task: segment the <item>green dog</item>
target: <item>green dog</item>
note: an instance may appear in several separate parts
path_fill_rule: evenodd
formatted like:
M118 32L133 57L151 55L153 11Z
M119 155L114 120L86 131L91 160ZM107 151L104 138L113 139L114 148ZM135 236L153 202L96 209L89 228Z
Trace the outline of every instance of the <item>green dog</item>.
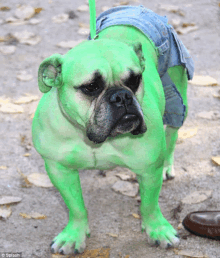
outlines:
M55 237L51 245L51 251L63 254L82 253L86 246L86 238L90 233L87 214L83 199L78 171L80 169L111 169L117 166L126 167L136 173L140 188L142 227L146 232L151 244L159 245L164 248L173 247L179 245L179 239L176 231L163 216L159 207L158 201L163 179L174 177L173 164L174 149L178 134L178 127L173 127L169 125L164 130L163 117L165 113L166 99L163 86L158 71L158 55L157 48L151 39L134 26L125 25L109 26L98 33L98 39L84 41L64 55L55 54L43 61L39 69L39 88L44 94L39 104L33 120L33 125L32 129L34 146L45 162L45 167L51 181L61 194L69 210L69 222L62 232ZM177 65L169 68L167 72L182 97L183 103L186 108L184 115L186 118L187 110L187 69L182 65Z

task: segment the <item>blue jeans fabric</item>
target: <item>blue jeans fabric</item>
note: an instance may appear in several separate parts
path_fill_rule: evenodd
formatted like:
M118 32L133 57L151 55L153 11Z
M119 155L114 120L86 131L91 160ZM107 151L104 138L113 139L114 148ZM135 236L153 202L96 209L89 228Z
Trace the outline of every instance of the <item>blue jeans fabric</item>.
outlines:
M163 123L175 127L180 127L183 123L186 108L183 102L182 98L175 85L170 78L167 72L168 68L179 65L184 66L187 72L188 78L190 81L193 77L194 69L194 63L189 53L179 38L172 26L168 24L167 18L159 15L141 5L139 6L121 6L112 8L100 14L96 21L96 34L97 34L104 29L110 26L119 25L127 25L134 26L144 33L154 44L156 47L158 58L158 70L164 89L166 101L165 112L163 118ZM88 39L91 39L90 35Z

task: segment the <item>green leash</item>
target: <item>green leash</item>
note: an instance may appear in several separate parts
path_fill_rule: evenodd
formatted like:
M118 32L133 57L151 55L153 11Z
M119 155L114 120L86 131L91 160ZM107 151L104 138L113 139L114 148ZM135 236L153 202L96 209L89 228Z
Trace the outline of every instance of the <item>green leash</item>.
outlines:
M97 35L96 34L96 9L95 0L89 0L89 4L90 16L90 31L91 39L94 40L99 36Z

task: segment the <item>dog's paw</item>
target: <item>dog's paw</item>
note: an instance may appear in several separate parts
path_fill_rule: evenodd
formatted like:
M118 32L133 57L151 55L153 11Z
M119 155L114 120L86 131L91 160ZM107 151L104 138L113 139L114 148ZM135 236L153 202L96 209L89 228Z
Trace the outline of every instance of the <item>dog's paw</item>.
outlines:
M177 232L169 223L165 218L164 218L159 221L152 221L149 223L145 223L145 225L142 221L142 231L146 231L148 238L148 242L153 246L159 246L163 248L167 248L176 247L178 246L180 242L179 237Z
M174 179L175 175L175 173L174 166L172 165L165 165L163 169L163 181Z
M72 223L68 223L66 227L64 228L62 232L55 237L51 244L51 252L54 253L58 253L66 255L67 254L72 254L83 253L86 247L86 235L88 236L90 235L88 226L83 225L79 226L78 224L76 225Z

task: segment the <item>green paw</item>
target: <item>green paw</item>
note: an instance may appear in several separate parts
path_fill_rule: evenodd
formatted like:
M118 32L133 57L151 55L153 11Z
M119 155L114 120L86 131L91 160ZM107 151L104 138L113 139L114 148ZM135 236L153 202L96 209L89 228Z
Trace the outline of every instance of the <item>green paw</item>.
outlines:
M62 254L68 254L81 253L85 250L86 246L86 235L89 235L89 229L88 225L82 224L81 223L81 227L77 221L74 225L74 223L68 223L66 227L64 228L62 232L55 237L51 244L51 252L54 253L60 252L58 253Z
M175 177L175 173L174 166L172 165L165 165L163 169L163 181L170 180L174 178Z
M178 235L176 231L168 222L164 217L163 219L156 221L157 220L146 223L143 223L142 221L142 231L143 229L146 231L148 238L148 240L150 244L155 246L159 246L163 248L177 247L179 245L180 241Z

